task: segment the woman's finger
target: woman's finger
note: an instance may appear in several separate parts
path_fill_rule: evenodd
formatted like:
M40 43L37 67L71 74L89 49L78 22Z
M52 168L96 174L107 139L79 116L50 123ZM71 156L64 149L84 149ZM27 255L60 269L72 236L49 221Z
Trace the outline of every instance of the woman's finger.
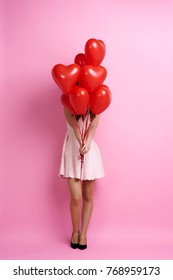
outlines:
M87 150L87 146L85 145L83 145L82 148L83 152L86 148Z

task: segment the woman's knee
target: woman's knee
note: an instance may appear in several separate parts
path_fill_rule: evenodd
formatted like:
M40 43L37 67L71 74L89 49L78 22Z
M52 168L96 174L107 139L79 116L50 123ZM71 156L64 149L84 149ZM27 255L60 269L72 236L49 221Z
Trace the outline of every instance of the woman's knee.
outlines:
M94 182L92 181L84 181L83 185L82 194L83 200L88 201L92 201L93 199L93 194Z
M77 194L79 195L75 195L71 196L71 203L75 206L79 206L81 202L82 197L81 194Z
M81 188L81 184L80 180L74 179L70 179L69 178L68 183L70 190L71 198L71 202L74 206L78 206L80 204L82 197Z
M87 201L88 202L89 202L93 200L93 194L90 192L83 192L82 194L83 200Z

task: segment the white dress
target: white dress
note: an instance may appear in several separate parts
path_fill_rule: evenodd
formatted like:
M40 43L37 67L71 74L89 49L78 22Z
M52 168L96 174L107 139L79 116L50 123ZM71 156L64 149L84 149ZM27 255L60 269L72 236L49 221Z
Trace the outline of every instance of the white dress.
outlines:
M83 180L93 180L99 178L104 177L104 170L101 157L100 151L95 141L92 139L89 152L86 153L83 158L83 164L81 161L81 156L79 152L79 150L80 146L77 140L73 130L71 126L67 123L67 130L63 145L62 152L60 167L59 175L64 178L75 178ZM78 123L81 133L85 131L87 125L87 127L88 127L90 123L90 116L88 116L88 120L86 116L84 120L83 121L82 116L78 121ZM88 125L87 124L88 121Z

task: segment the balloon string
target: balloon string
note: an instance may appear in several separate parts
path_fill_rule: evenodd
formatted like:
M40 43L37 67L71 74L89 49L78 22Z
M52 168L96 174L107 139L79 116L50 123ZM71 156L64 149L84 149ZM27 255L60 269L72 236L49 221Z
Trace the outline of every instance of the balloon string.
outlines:
M87 110L86 115L87 113L86 117L85 128L83 124L82 129L81 131L79 124L80 123L78 123L75 115L73 115L78 127L82 142L82 147L84 144L86 136L89 126L88 127L89 115L89 110ZM79 157L78 157L81 162L80 173L80 179L82 179L82 174L84 162L84 154L80 154Z
M82 128L82 132L81 130L78 122L75 115L73 115L75 120L78 127L79 132L81 137L82 143L82 147L84 143L84 135L83 126ZM78 157L81 162L80 173L80 181L82 178L82 174L84 159L84 155L82 154L80 154L79 157Z
M87 108L87 111L86 115L87 113L85 126L84 139L86 138L86 137L89 126L88 127L89 115L89 111Z

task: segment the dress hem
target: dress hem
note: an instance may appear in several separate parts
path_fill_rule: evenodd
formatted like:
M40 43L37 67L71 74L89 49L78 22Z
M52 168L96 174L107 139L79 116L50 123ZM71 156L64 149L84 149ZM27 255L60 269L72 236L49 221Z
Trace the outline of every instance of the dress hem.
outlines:
M61 174L59 174L59 178L60 177L63 179L77 179L82 181L87 180L93 180L100 179L104 177L104 175L99 177L91 178L84 178L82 179L78 177L69 177L71 176L66 177L65 175Z

